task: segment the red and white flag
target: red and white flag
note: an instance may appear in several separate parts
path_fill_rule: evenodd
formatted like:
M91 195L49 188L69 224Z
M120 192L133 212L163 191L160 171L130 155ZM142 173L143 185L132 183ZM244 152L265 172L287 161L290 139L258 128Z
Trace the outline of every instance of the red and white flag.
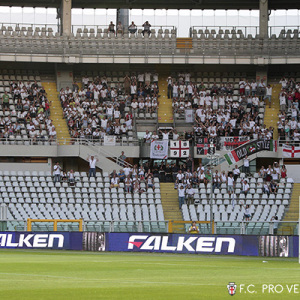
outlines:
M284 144L283 147L283 155L284 157L295 158L299 158L300 156L300 147L297 147Z

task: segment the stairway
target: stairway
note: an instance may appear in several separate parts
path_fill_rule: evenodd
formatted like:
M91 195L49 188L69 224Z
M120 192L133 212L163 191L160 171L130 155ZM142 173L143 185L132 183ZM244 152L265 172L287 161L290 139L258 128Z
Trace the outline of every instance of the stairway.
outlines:
M55 126L57 134L57 143L60 144L69 144L71 139L68 127L66 121L63 117L63 111L58 95L56 83L53 81L48 81L46 82L42 82L42 85L45 89L50 105L50 111L51 115L50 116L52 120L54 126Z
M167 89L167 79L169 75L166 71L167 70L161 70L163 71L159 71L159 79L158 83L159 87L159 93L160 97L159 98L158 119L158 123L161 124L169 124L171 123L173 127L173 114L172 103L172 99L168 99L167 94L168 90Z
M162 204L164 215L165 220L182 221L183 221L182 214L181 210L179 208L178 193L177 189L174 189L174 183L160 183L161 197ZM183 224L173 224L173 232L178 232L183 233L185 232L185 228Z
M278 138L278 130L277 128L278 114L280 111L279 98L279 94L281 90L281 84L276 84L272 85L272 93L271 104L271 108L269 108L269 104L266 102L265 110L264 123L268 129L271 125L274 129L273 139L277 140Z
M299 219L299 205L300 187L300 183L294 183L291 199L288 210L285 215L283 221L283 222L288 221L296 221L296 223ZM295 222L295 224L291 224L287 223L283 224L281 223L278 229L278 234L293 234L293 232L295 232L297 226Z
M192 42L192 38L177 38L176 41L176 48L179 49L192 49L193 47Z

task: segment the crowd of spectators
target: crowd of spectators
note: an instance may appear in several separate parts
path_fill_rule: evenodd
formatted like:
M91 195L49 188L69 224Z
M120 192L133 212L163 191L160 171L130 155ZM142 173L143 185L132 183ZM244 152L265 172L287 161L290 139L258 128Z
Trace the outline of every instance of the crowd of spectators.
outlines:
M14 138L22 135L23 139L30 139L32 143L43 142L47 140L50 142L55 142L56 138L56 130L50 118L50 108L46 93L43 87L42 87L36 82L11 81L9 87L10 89L8 93L7 89L1 97L2 111L2 116L0 116L0 139L7 139Z
M263 115L260 111L261 103L264 99L269 99L270 87L265 85L262 79L258 84L254 79L251 83L245 79L240 78L237 100L234 95L234 86L230 83L214 83L209 86L201 82L197 84L191 81L191 73L180 72L175 79L169 76L167 80L168 86L168 98L172 100L173 112L183 115L186 109L192 109L194 112L194 133L200 136L214 137L221 136L250 136L252 138L272 139L274 127L267 128L262 123L263 119Z
M147 112L152 113L157 111L158 101L158 73L143 72L137 74L133 73L124 77L122 81L112 86L104 76L91 79L86 76L82 78L82 87L81 89L75 81L72 88L61 89L60 94L60 98L63 109L64 115L68 123L71 136L74 139L81 138L96 141L103 141L105 135L115 135L117 139L128 135L128 131L133 129L133 113Z
M278 132L280 141L285 141L289 140L298 144L300 140L300 122L299 115L300 87L300 82L296 82L294 78L288 79L284 77L280 81L281 87L281 91L279 95L280 111L278 117L279 119L277 123L278 127Z

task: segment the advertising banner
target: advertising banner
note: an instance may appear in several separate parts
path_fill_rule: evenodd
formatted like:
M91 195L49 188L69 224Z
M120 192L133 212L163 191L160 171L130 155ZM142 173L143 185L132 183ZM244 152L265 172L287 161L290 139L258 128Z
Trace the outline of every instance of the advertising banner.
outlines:
M254 140L250 142L245 144L244 144L227 154L225 154L225 158L229 164L230 165L234 164L239 161L243 159L247 156L254 154L261 151L271 151L276 152L277 150L277 141L271 140Z
M104 136L104 146L115 146L116 144L116 136Z
M189 253L227 255L235 255L258 256L258 236L236 236L206 235L174 234L147 234L113 233L109 233L106 235L107 243L107 251L140 252L156 252L179 253Z
M27 249L53 249L76 250L82 250L82 232L19 232L0 232L0 248Z
M150 157L150 158L155 159L167 159L168 157L168 140L159 140L161 141L156 140L151 142Z

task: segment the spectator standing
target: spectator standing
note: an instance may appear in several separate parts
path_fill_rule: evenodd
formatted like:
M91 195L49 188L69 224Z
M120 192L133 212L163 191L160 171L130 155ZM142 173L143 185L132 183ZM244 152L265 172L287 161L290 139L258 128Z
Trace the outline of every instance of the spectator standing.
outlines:
M121 153L121 154L118 159L118 164L123 167L125 166L127 157L125 155L123 150Z
M96 162L99 160L93 156L89 156L91 157L86 159L89 161L89 177L94 176L92 177L96 177Z
M184 204L185 196L185 190L183 185L180 185L180 189L179 187L178 192L179 206L180 210L183 204Z
M269 83L266 89L266 94L264 98L264 100L268 99L269 104L269 108L271 108L271 102L272 92L272 88L270 84Z
M189 184L187 187L185 193L186 191L187 203L189 205L190 205L194 203L194 196L195 192L191 185Z
M247 155L244 159L243 169L245 174L249 174L250 173L249 162L248 156Z
M271 221L273 221L273 234L276 235L277 235L278 227L278 223L279 225L278 221L278 217L277 216L273 216L275 217L272 217Z
M245 209L244 216L245 221L250 221L251 216L250 209L250 205L245 205L247 206L243 205L244 209Z
M73 169L71 169L67 174L68 181L70 185L74 185L75 181L75 177Z
M234 191L234 186L235 180L234 180L232 172L231 172L228 177L227 179L228 185L228 192L233 193Z
M168 87L168 99L171 99L173 95L172 90L173 92L173 80L171 76L170 75L167 79Z
M54 168L54 182L60 182L61 173L62 169L59 164L59 162L58 162L54 165L53 170Z

